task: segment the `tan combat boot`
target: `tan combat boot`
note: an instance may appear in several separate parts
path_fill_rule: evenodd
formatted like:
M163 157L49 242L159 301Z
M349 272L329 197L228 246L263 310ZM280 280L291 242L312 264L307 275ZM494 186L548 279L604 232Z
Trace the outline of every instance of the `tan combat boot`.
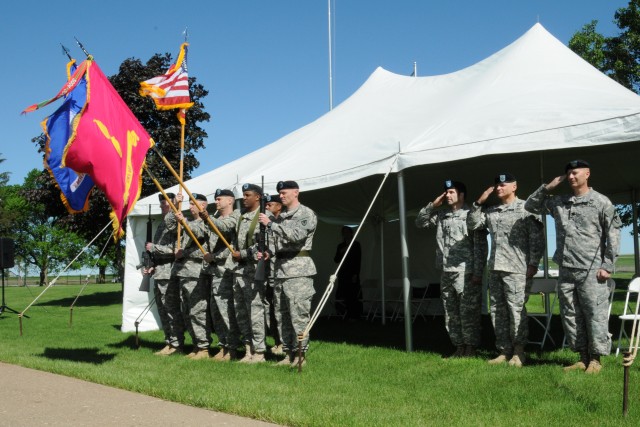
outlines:
M192 360L198 360L205 359L209 359L210 357L208 349L198 349L192 357L189 358Z
M252 356L251 360L247 362L252 364L255 363L259 363L266 362L266 360L264 356L264 353L254 353Z
M585 369L585 373L590 374L596 374L600 372L602 368L602 365L600 361L600 356L598 355L592 355L588 366L586 370Z
M226 348L222 347L221 347L218 353L216 353L216 355L212 357L212 360L217 361L224 361L229 360L225 357L228 355L228 351Z
M495 358L488 361L487 363L491 365L496 365L500 364L505 363L509 360L509 357L505 354L501 354Z
M183 351L181 347L177 347L167 346L160 351L155 353L156 355L165 356L178 355L182 355Z
M587 367L590 363L589 355L586 351L582 351L581 353L580 351L580 360L572 365L563 368L564 372L568 372L576 370L586 371Z
M284 352L285 356L284 359L283 359L276 364L278 366L290 366L292 359L293 361L293 356L291 351L286 351Z
M243 358L239 360L239 362L244 363L250 363L250 362L252 358L252 354L251 345L249 344L245 344L245 354Z
M282 344L278 344L278 345L272 347L271 350L270 350L273 355L280 355L284 354L282 347Z
M299 366L301 360L301 366L305 366L306 364L306 353L303 352L301 356L299 357L297 351L292 361L291 362L291 367L296 368Z
M526 357L524 351L524 346L520 345L516 345L514 349L514 354L510 360L509 365L514 367L521 368L526 361Z

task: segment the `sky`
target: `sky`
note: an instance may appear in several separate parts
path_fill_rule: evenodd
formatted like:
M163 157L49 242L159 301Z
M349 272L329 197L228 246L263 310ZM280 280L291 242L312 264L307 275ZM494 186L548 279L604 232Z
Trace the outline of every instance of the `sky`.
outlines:
M10 171L10 184L20 184L31 169L42 167L42 157L30 140L41 133L40 122L57 108L58 103L24 116L19 113L27 106L54 96L66 81L65 66L67 61L60 46L62 42L79 61L84 58L74 39L78 38L107 75L115 74L123 60L132 57L147 61L153 54L168 52L176 57L187 27L190 46L188 59L189 73L210 92L203 102L212 119L201 125L207 133L206 148L196 153L201 166L192 173L197 176L262 147L313 121L329 111L329 17L327 0L252 0L187 2L134 0L124 1L69 3L24 0L4 3L0 21L0 39L5 41L0 77L4 81L0 115L3 119L3 137L0 143L0 171ZM447 74L472 65L510 44L538 22L563 43L567 44L572 35L593 20L598 20L598 31L608 36L618 34L612 19L616 10L627 5L628 0L494 0L486 2L463 0L452 2L429 0L331 0L333 106L338 105L356 91L378 67L400 74L411 74L415 61L419 76ZM623 241L623 253L631 247L629 238Z

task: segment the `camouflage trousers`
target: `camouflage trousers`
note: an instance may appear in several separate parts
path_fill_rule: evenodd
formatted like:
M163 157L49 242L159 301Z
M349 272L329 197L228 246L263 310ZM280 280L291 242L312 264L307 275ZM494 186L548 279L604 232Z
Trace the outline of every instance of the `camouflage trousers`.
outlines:
M265 286L264 308L265 310L265 322L266 334L273 337L276 345L281 344L280 336L277 325L276 313L274 299L275 298L274 291L274 278L270 277Z
M528 319L525 305L528 298L527 292L533 281L527 280L525 274L491 271L489 275L490 309L492 321L496 338L496 347L501 354L509 355L513 353L514 347L518 345L525 346L528 341Z
M182 311L181 296L181 289L180 278L172 275L167 285L167 290L164 295L165 306L167 311L168 321L170 328L170 345L174 347L180 347L184 344L185 321Z
M183 320L180 308L179 285L175 280L172 285L170 279L154 279L154 292L155 300L160 318L161 324L165 337L165 343L174 347L182 346L184 338ZM180 325L179 331L174 324L177 321Z
M283 344L283 350L296 352L298 349L298 336L303 333L310 320L310 315L312 298L315 293L312 277L298 277L287 279L276 279L274 283L274 305L276 313L276 319L281 340ZM309 343L309 337L307 336L302 342L302 351L307 352Z
M243 337L243 341L245 345L251 345L253 351L257 353L262 353L266 352L265 335L264 310L263 297L264 299L264 282L259 282L254 280L253 276L248 277L243 275L234 274L234 279L233 294L236 317L239 329Z
M212 281L210 306L213 328L218 338L218 344L220 347L236 349L240 343L240 333L236 318L233 295L233 271L227 270L222 278L214 277Z
M441 296L445 311L445 324L450 338L453 345L457 347L463 345L479 346L481 341L481 307L482 285L471 283L472 274L469 272L442 272L441 277Z
M210 331L211 331L208 304L210 297L210 293L211 275L200 275L198 279L179 277L180 282L182 301L183 316L187 321L187 327L193 343L194 347L198 349L208 349L211 342Z
M609 299L610 293L606 282L601 283L597 281L596 275L597 269L584 269L560 268L559 275L558 296L560 304L560 310L564 331L569 347L576 352L588 351L591 355L609 355L611 346L611 335L608 330L609 312Z

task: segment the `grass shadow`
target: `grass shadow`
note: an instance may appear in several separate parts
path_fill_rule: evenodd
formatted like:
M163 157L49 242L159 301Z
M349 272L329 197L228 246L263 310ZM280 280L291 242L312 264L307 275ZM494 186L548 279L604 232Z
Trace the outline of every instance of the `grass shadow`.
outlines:
M62 360L95 364L102 364L112 360L115 358L115 354L110 354L100 353L100 348L80 348L76 349L58 348L45 348L43 353L38 356L53 360Z
M81 295L75 303L75 307L104 307L122 303L122 291L110 291L108 292L98 292L86 295ZM37 304L40 306L55 306L70 307L76 298L77 297L70 297L68 298L64 298L42 302Z

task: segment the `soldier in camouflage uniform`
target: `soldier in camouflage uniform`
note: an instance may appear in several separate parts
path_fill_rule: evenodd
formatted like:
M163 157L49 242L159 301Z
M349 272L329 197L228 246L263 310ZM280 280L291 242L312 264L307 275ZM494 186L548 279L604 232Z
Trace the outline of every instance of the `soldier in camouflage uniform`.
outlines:
M299 202L299 185L294 181L280 181L276 186L283 205L287 209L274 219L265 214L260 214L260 222L268 228L270 234L275 237L275 279L274 294L280 295L280 299L274 301L276 310L280 316L278 327L286 356L279 364L290 364L294 366L300 363L304 364L308 347L309 337L305 337L301 344L302 361L298 359L298 339L310 321L311 302L314 294L313 277L316 273L316 268L311 256L313 238L317 224L317 217L313 211Z
M230 251L216 233L210 233L209 246L213 252L205 254L204 259L209 265L206 269L212 276L210 307L214 330L218 337L220 351L212 358L217 361L228 361L236 358L236 350L240 343L240 333L236 318L233 294L233 270L235 266L232 260ZM213 220L223 220L229 217L233 212L233 205L235 197L232 191L217 189L215 195L217 215ZM226 232L222 232L227 242L232 242L234 237L233 229L228 228ZM205 220L207 215L201 215Z
M525 207L532 212L540 214L549 214L555 219L557 248L553 259L559 266L559 279L558 290L563 326L570 348L580 354L580 360L564 370L582 370L588 373L598 373L602 368L600 356L610 354L611 338L608 329L608 305L609 289L606 282L614 270L615 260L618 254L621 222L610 200L587 185L591 167L585 160L575 160L566 165L565 174L557 177L548 184L544 184L527 199ZM573 193L554 197L549 194L566 178Z
M496 346L499 352L498 357L489 361L490 364L499 364L508 361L510 366L521 367L526 360L524 350L528 335L528 321L526 309L527 292L531 285L531 280L536 272L544 250L544 241L543 226L538 217L524 210L524 201L516 197L517 182L513 175L507 173L498 175L495 179L495 186L489 187L473 205L467 219L468 229L475 230L487 228L491 237L491 252L489 262L489 282L491 314L496 337ZM500 200L500 204L486 208L482 206L494 190Z
M280 300L281 296L280 293L276 294L274 289L275 285L275 257L269 258L269 272L267 282L265 285L265 322L267 334L273 336L274 340L274 347L271 348L271 353L275 355L283 355L282 343L278 327L280 314L275 309L276 302ZM272 221L278 218L283 208L279 195L270 195L266 204L266 210L270 213L266 214L273 217ZM273 240L276 238L271 233L267 233L267 239ZM269 247L275 247L274 242L269 241Z
M165 337L166 346L155 354L165 356L181 352L183 343L182 336L178 337L174 322L183 322L179 304L179 290L177 286L169 286L171 269L175 256L174 252L176 240L175 232L167 230L165 219L171 208L161 193L159 199L163 220L157 228L153 238L153 242L146 242L146 250L152 254L154 262L154 267L144 272L153 275L155 285L154 290L155 299ZM173 203L175 195L171 193L166 193ZM167 304L167 301L175 303L173 307Z
M182 235L181 248L176 251L176 257L172 270L172 280L179 281L183 314L194 346L193 350L187 357L194 360L208 358L209 356L208 350L211 342L210 332L211 328L208 311L208 304L210 296L210 283L211 277L203 271L203 253L186 232ZM209 238L209 228L199 216L199 208L190 201L190 210L193 220L186 222L200 244L206 248ZM171 213L167 214L167 229L176 230L178 221L185 220L181 211L176 214ZM206 210L207 200L203 194L193 194L201 209ZM176 198L180 203L182 199L182 194L177 194Z
M233 289L236 317L242 335L246 350L245 357L239 361L246 363L257 363L265 361L264 354L266 350L265 335L264 310L263 300L264 296L264 281L255 280L257 261L255 251L256 235L258 231L258 217L261 198L263 194L261 186L253 184L243 184L243 204L245 209L237 219L235 250L232 254L232 259L236 264L234 272L234 285Z
M445 324L452 343L457 348L452 357L474 357L480 342L482 283L482 277L487 254L486 231L469 232L467 228L467 218L469 209L465 203L466 187L462 182L447 180L444 186L445 191L420 211L415 222L418 228L436 228L437 247L436 252L436 267L441 270L441 295L445 311ZM445 201L447 206L441 209Z

